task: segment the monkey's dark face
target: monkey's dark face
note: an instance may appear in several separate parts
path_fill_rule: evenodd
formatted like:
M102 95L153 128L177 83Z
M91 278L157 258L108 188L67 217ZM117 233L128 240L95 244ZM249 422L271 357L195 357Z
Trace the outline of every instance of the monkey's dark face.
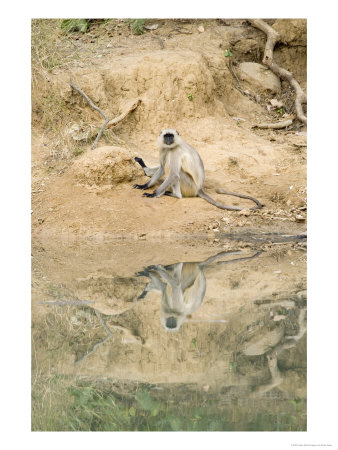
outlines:
M169 329L176 329L177 327L177 321L175 317L171 316L166 319L166 327Z
M160 134L159 139L158 141L160 146L164 146L168 148L173 148L177 146L179 137L178 139L179 134L176 130L172 129L164 129Z
M171 133L167 133L163 135L163 140L166 145L172 145L174 142L174 135Z

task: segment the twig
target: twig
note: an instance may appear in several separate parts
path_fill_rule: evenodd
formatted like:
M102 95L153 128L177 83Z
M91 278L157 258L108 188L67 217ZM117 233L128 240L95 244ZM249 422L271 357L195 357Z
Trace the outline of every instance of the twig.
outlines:
M153 40L154 39L157 39L160 45L161 50L164 49L164 43L160 36L152 35Z
M141 99L136 99L138 100L134 100L133 102L126 111L121 114L117 117L111 120L107 123L107 128L117 125L120 122L132 111L137 108L137 106L141 103Z
M98 142L102 135L105 128L109 121L109 119L103 111L95 105L89 97L77 86L73 83L71 81L70 85L73 89L77 91L80 95L84 97L85 99L93 109L99 112L105 119L105 121L100 130L96 138L92 147L94 150L97 146Z
M240 82L236 74L233 69L232 65L232 61L230 60L228 65L227 66L231 74L235 79L236 80L239 87L240 87Z
M282 79L288 81L291 86L294 90L296 94L295 106L296 110L297 118L306 125L307 123L307 119L303 111L302 105L306 103L307 99L305 94L297 81L293 77L292 73L278 66L273 60L273 52L275 44L281 39L280 34L276 31L270 26L261 19L249 19L250 24L262 31L266 34L267 38L263 59L263 64L269 67L272 72L273 72Z
M252 128L269 129L279 129L284 128L291 125L293 122L293 120L289 119L284 121L273 123L268 123L256 124L252 126Z
M94 345L90 351L74 362L77 363L84 361L90 355L95 352L98 347L106 342L112 337L112 333L110 329L109 329L101 315L98 311L94 309L95 312L97 316L104 328L107 334L107 336L101 341Z
M183 28L176 27L172 29L169 33L170 34L176 31L177 32L183 34L193 34L192 31L187 30Z

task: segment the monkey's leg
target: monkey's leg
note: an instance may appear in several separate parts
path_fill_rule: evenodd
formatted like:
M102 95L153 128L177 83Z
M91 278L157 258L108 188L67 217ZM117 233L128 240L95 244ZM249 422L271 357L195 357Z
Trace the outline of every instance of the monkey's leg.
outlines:
M164 194L170 196L181 199L182 197L181 189L180 187L180 183L181 182L177 181L170 187L168 191L167 192L166 190Z
M146 176L152 177L159 168L161 166L157 166L152 168L146 166L142 158L136 157L135 156L135 161L138 162L143 169L144 172Z
M133 188L140 189L148 189L148 188L153 186L164 173L162 166L158 166L157 170L150 180L146 183L143 185L134 184Z
M170 174L169 175L161 185L151 194L146 193L142 196L149 197L160 197L165 194L165 193L170 187L172 191L173 184L174 185L178 182L179 184L179 175L175 172Z

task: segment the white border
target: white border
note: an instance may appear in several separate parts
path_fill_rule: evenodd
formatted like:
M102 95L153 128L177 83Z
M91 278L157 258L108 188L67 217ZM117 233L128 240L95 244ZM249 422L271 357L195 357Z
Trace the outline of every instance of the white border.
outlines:
M325 0L318 3L286 0L279 2L263 1L219 2L208 0L207 5L172 0L168 3L162 2L110 2L68 1L53 2L35 1L9 4L2 16L2 108L3 116L2 175L2 218L3 266L7 269L3 278L3 288L2 365L1 377L2 395L2 421L1 446L7 450L70 449L74 450L124 448L168 449L197 448L260 449L289 449L294 443L303 446L322 446L326 444L337 449L337 301L337 193L337 129L338 125L337 64L337 2ZM36 17L193 17L210 18L215 17L232 18L259 17L308 18L309 68L308 72L309 148L309 242L308 373L309 418L307 432L297 433L278 432L178 433L30 433L30 183L30 19Z

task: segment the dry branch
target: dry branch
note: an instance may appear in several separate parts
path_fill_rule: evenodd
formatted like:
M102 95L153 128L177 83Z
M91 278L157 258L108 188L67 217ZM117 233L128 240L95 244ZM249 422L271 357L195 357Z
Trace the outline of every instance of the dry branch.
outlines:
M256 124L252 126L252 128L267 129L279 129L284 128L292 124L293 120L291 119L289 119L284 121L273 123L268 123Z
M305 94L297 81L293 77L292 73L278 66L273 60L273 55L274 47L277 42L281 40L280 34L269 25L260 19L252 19L248 21L252 24L251 25L258 29L262 31L266 34L267 38L263 59L263 64L269 67L271 71L281 78L289 83L294 90L296 94L295 106L298 119L305 124L307 124L307 119L304 113L302 105L306 103L307 99Z
M77 91L80 95L84 97L85 99L93 109L99 112L105 119L105 121L100 130L96 138L92 147L94 150L97 146L98 142L102 135L105 128L109 121L109 119L103 111L95 105L89 97L77 86L73 83L71 81L70 85L73 89Z
M114 126L120 122L132 111L141 103L141 99L138 99L132 103L126 111L114 119L110 120L102 110L95 105L92 101L78 86L71 82L70 86L80 94L89 104L93 109L97 111L104 117L105 121L100 130L93 144L92 149L96 148L99 140L101 137L105 128L108 127Z
M141 103L141 99L138 99L134 101L133 102L126 111L121 114L117 117L113 119L107 123L107 128L117 125L120 122L132 111L137 108L137 106Z

